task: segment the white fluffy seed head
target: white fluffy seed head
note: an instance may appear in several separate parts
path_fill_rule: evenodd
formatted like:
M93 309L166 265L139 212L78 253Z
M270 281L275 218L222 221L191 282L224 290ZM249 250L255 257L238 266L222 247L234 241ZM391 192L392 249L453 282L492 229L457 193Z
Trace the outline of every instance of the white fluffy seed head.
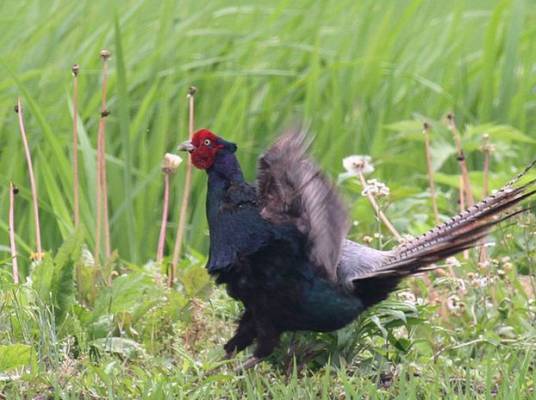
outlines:
M171 174L175 173L177 169L182 162L183 161L181 157L177 155L169 153L166 153L163 160L162 165L162 171L167 174Z
M343 166L347 172L353 175L358 176L360 172L365 175L372 173L374 170L374 166L373 166L371 157L366 155L352 155L342 159Z

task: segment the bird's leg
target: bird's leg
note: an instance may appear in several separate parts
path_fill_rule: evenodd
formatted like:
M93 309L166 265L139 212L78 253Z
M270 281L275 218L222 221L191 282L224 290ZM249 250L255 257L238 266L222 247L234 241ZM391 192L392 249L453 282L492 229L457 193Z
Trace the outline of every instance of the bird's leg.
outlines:
M257 345L252 356L245 361L237 370L252 368L265 358L269 356L272 353L279 342L280 336L281 333L275 328L271 322L261 317L256 317L255 322L257 337Z
M233 358L236 354L244 349L248 346L252 344L256 336L256 327L253 318L251 310L246 309L239 322L235 335L224 345L224 349L226 353L225 359L229 359Z

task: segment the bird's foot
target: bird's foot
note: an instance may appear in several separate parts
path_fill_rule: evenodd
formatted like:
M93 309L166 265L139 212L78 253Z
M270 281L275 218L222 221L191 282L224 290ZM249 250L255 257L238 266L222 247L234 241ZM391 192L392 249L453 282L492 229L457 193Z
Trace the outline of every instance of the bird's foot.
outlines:
M236 357L237 352L236 347L233 351L227 352L226 353L224 357L224 360L230 360Z
M235 369L235 372L239 372L252 368L258 364L262 361L262 358L254 357L256 356L250 356L245 362Z

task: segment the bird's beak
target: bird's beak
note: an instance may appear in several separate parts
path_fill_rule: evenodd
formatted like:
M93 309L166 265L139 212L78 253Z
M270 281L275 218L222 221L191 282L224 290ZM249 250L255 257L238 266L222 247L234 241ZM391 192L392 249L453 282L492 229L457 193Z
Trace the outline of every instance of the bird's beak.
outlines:
M196 149L195 148L195 147L190 140L187 140L179 145L178 148L179 151L186 151L190 152Z

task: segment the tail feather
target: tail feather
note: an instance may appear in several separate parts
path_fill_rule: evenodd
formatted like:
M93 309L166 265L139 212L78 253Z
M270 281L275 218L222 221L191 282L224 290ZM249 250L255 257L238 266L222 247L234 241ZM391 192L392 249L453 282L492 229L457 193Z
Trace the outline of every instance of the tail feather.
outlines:
M476 246L485 238L494 226L521 213L526 212L526 208L518 210L513 208L536 193L536 178L519 186L520 181L536 164L536 159L519 174L500 190L423 235L400 246L393 251L392 256L386 259L380 266L366 274L359 276L355 281L386 277L400 278L436 268L432 264L463 251Z

